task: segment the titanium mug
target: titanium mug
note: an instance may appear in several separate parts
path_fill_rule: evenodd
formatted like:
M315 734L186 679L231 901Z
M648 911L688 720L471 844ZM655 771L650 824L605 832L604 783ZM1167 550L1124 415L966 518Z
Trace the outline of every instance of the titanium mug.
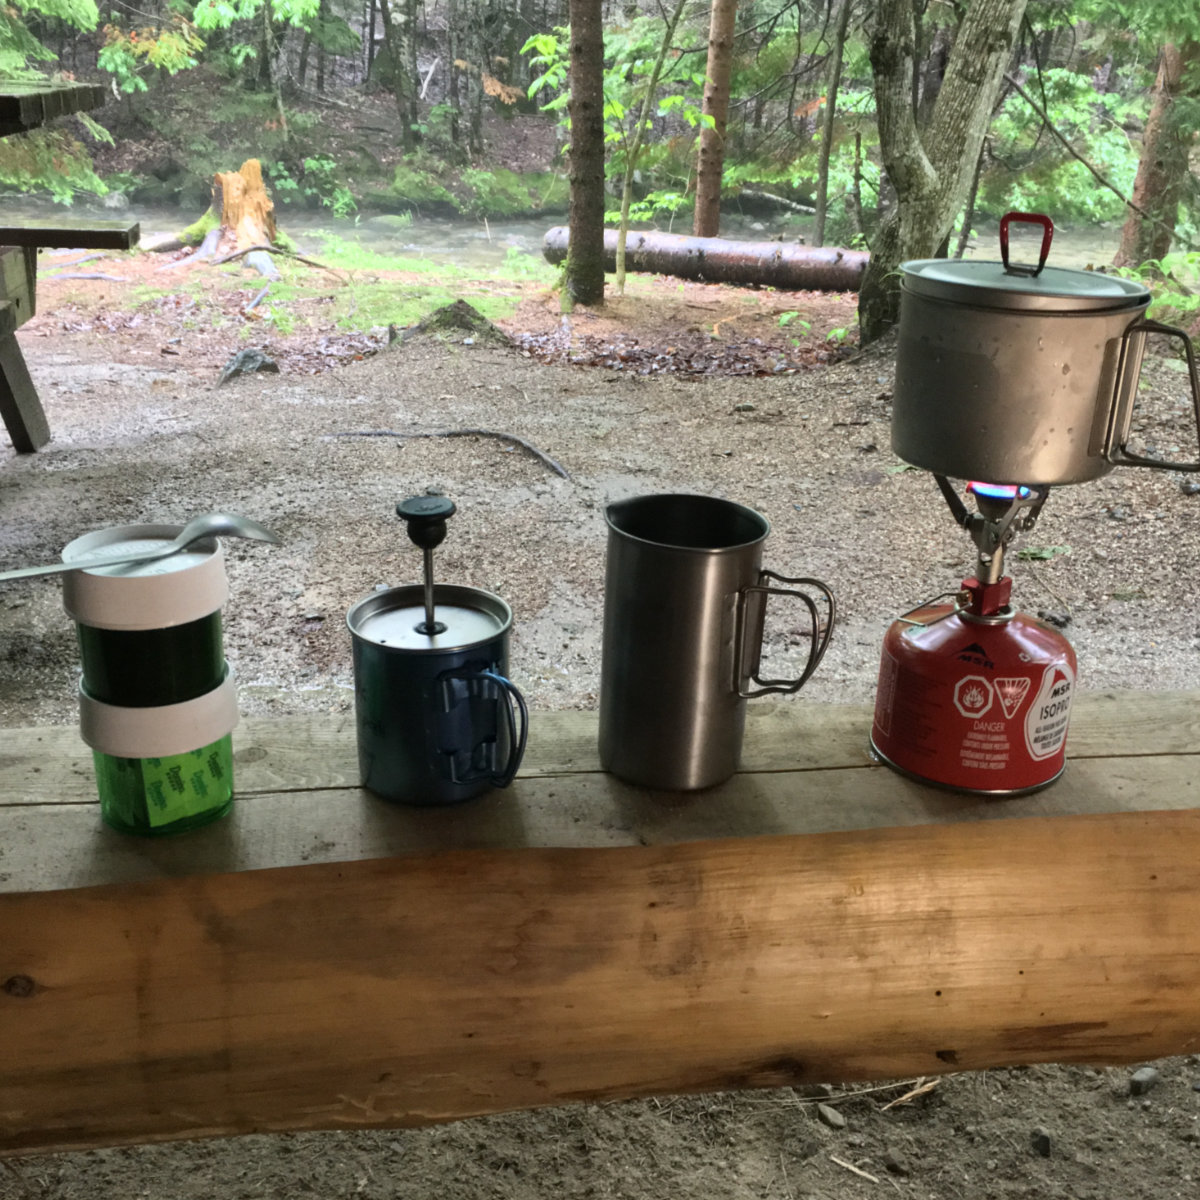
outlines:
M358 756L363 785L384 799L403 804L427 806L457 803L513 782L524 752L528 725L527 707L519 691L507 678L508 642L512 611L501 598L472 587L440 584L435 587L438 627L434 633L425 632L424 586L415 583L380 591L356 603L346 616L353 643Z
M745 700L770 693L796 693L816 670L827 648L835 621L835 599L825 584L813 578L787 578L761 568L762 547L771 527L764 517L748 507L718 498L685 494L657 494L616 502L607 508L608 537L600 694L599 747L601 767L627 782L662 790L695 790L719 784L736 772L744 730ZM806 664L798 679L765 679L759 674L766 607L769 596L789 596L800 600L809 617L810 645ZM799 587L817 592L817 600Z

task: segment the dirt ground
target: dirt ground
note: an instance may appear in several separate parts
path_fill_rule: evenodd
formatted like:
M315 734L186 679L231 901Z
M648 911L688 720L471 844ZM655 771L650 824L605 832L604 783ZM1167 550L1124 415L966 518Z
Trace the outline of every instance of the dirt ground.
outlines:
M794 704L867 702L873 697L881 634L899 611L957 586L974 557L927 474L906 468L888 449L893 346L858 352L836 332L853 324L854 299L638 280L603 312L560 317L556 298L529 287L503 346L481 337L347 335L329 327L280 338L243 310L256 289L138 303L139 264L88 266L126 281L43 281L38 314L19 334L55 437L38 455L20 456L0 437L0 569L54 560L65 543L85 530L138 521L181 522L208 509L239 511L272 527L284 541L276 548L227 542L232 598L226 609L226 642L244 712L347 711L353 702L345 610L379 585L416 580L420 561L392 512L397 499L435 488L459 504L437 562L438 578L489 588L513 605L512 674L535 710L596 705L606 503L638 493L679 490L726 496L761 510L773 524L765 564L786 575L818 575L836 591L842 616L827 659ZM1158 1081L1132 1096L1132 1067L1090 1070L1049 1066L808 1092L789 1090L574 1107L476 1120L430 1130L276 1136L46 1156L0 1164L0 1197L540 1197L845 1198L1193 1198L1200 1175L1200 1056L1157 1063ZM1200 497L1181 473L1120 470L1092 484L1058 490L1011 562L1017 605L1063 624L1078 653L1082 688L1192 689L1200 684L1200 570L1193 547ZM53 578L0 585L0 727L74 722L77 669L73 634ZM1183 376L1162 358L1151 363L1139 422L1144 443L1194 458ZM767 660L781 675L806 646L783 610L768 617ZM232 353L255 346L276 357L281 371L216 382ZM496 436L439 436L464 429L516 435L542 453ZM218 328L209 308L237 318Z

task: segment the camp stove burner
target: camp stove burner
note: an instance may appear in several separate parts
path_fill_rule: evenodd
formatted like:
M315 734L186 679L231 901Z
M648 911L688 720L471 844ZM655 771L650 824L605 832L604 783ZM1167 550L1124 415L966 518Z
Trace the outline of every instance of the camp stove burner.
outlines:
M1062 773L1076 665L1073 648L1055 628L1009 607L1012 579L1003 573L1005 553L1017 534L1033 529L1050 490L1046 487L970 482L967 489L979 508L973 514L944 475L934 477L957 523L970 533L978 550L976 573L964 580L950 604L940 595L895 620L884 639L871 740L873 751L888 765L919 780L963 791L994 795L1020 794L1046 786Z

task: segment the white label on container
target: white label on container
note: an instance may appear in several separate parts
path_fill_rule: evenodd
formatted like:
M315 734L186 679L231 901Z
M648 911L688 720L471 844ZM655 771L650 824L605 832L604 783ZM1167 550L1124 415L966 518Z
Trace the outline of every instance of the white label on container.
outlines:
M1063 661L1046 666L1041 685L1025 718L1025 737L1027 750L1033 759L1042 760L1061 752L1066 737L1074 688L1075 678L1072 669Z

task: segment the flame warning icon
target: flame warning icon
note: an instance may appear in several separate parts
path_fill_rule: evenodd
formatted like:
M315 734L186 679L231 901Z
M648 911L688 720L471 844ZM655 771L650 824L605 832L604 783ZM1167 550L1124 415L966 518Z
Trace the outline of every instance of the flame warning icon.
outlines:
M991 683L985 677L969 675L959 680L955 687L953 697L955 705L963 717L974 718L981 717L991 706L993 699L993 691Z
M997 678L994 682L995 689L1006 719L1011 719L1019 708L1031 686L1031 679L1026 677L1011 677L1007 678Z

